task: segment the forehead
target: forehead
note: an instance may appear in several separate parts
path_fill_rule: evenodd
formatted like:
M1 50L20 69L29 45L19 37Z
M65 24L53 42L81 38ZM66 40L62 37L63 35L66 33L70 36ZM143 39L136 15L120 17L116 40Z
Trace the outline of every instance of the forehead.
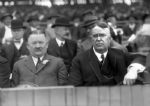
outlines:
M28 42L41 41L46 41L46 38L44 34L31 34L28 39Z
M91 33L92 35L95 34L103 34L110 35L110 31L109 28L102 28L96 25L95 27L91 29Z

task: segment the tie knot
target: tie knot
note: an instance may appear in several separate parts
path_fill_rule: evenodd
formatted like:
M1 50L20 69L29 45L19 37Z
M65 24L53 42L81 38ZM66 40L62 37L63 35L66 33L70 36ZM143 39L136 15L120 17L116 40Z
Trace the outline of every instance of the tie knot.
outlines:
M41 60L42 59L38 58L38 62L41 62Z
M102 54L101 57L101 61L104 61L104 54Z
M62 41L60 46L62 47L64 44Z

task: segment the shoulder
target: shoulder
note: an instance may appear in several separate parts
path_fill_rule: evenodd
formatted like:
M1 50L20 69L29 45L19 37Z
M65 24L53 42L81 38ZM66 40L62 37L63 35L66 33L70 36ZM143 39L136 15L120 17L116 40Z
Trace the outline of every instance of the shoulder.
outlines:
M28 56L23 58L22 58L15 62L17 63L13 64L16 66L16 65L19 66L20 66L26 62L24 61L28 61L30 57Z
M47 55L47 59L54 62L58 62L63 61L61 58L50 55Z
M112 56L119 57L123 57L128 54L125 53L121 50L113 48L110 48L108 51L109 56L114 57Z
M78 60L88 59L88 58L90 54L91 49L87 49L89 50L86 50L80 53L76 56L75 57L74 59L80 59Z
M69 39L66 39L66 42L70 44L77 45L77 42Z

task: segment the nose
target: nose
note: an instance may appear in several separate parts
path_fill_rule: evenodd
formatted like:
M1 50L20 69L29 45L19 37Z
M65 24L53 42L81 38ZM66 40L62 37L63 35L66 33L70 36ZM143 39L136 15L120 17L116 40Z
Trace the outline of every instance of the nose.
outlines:
M40 44L38 43L36 43L35 47L36 45L36 48L40 47Z
M99 35L97 38L97 40L101 40L102 39Z

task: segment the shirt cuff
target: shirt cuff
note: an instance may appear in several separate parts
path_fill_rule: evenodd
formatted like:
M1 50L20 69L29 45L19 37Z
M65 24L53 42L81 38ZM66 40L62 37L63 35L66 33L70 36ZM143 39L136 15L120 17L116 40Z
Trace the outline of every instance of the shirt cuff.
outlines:
M140 73L144 71L145 70L145 66L141 65L143 64L136 63L132 63L128 68L128 71L136 70L138 74L139 73Z

